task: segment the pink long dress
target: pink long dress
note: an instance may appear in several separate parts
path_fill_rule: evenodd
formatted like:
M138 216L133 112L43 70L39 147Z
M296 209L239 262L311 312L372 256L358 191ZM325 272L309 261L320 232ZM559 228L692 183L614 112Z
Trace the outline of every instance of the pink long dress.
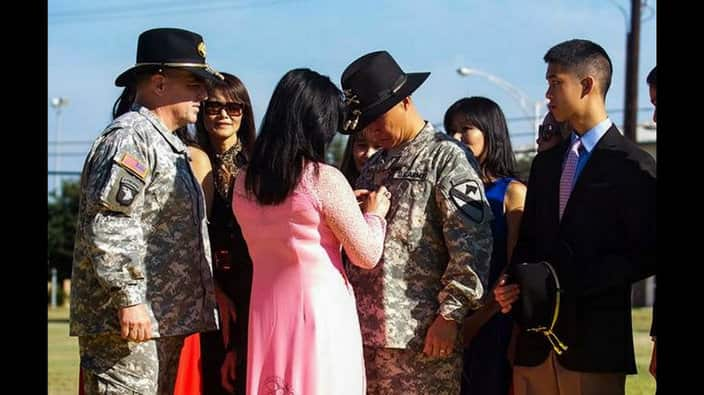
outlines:
M370 214L362 215L351 188L345 178L335 167L319 164L319 174L315 176L313 164L308 164L304 170L301 181L292 194L281 204L263 206L246 196L244 187L245 171L240 172L235 184L233 208L253 260L253 280L250 307L247 375L247 394L266 395L362 395L367 393L361 334L353 291L342 266L341 245L355 265L373 268L381 257L386 225L384 218Z

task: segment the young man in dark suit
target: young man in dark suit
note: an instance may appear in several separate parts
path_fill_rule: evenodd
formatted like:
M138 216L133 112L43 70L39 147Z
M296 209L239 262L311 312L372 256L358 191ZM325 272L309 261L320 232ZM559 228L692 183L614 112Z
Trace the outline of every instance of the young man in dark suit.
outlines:
M625 394L625 375L636 373L631 325L631 284L655 273L655 198L656 168L654 159L634 143L623 137L605 111L605 97L611 81L612 63L603 48L587 40L571 40L556 45L546 53L547 72L549 109L557 121L568 121L574 132L558 146L538 154L532 163L522 227L511 263L547 261L554 267L562 289L559 314L554 333L567 348L553 347L549 338L538 332L521 331L516 341L516 356L513 376L515 395ZM505 314L518 298L519 286L504 283L496 289L495 296Z

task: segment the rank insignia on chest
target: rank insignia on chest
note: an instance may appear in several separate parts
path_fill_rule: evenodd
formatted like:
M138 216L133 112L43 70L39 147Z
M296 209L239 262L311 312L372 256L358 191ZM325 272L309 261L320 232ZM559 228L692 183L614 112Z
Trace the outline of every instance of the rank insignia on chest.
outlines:
M452 187L450 191L450 196L452 201L463 214L476 223L482 222L484 218L484 205L481 190L477 182L472 180L468 180Z

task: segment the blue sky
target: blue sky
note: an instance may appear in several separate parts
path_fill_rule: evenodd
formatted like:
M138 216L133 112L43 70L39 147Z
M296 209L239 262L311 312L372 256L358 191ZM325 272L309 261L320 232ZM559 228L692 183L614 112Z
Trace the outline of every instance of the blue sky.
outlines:
M341 73L350 62L369 51L387 49L407 72L430 71L432 76L412 95L426 120L439 124L447 107L461 97L477 95L491 98L499 103L509 119L527 117L517 100L498 86L480 77L460 77L455 70L462 65L499 76L521 90L533 101L542 100L546 88L544 54L553 45L572 38L589 39L602 45L612 58L614 75L607 99L607 109L623 109L627 19L620 9L630 10L629 0L496 0L430 1L408 0L393 1L371 0L340 1L328 0L250 0L246 1L122 0L85 1L80 0L48 0L48 95L47 99L49 154L55 151L57 116L50 103L52 97L67 97L70 103L62 111L61 141L92 141L109 122L112 105L121 90L113 85L115 77L135 63L137 37L142 31L156 27L178 27L201 33L207 46L207 61L217 69L235 74L243 80L252 98L257 122L263 116L274 86L285 72L295 67L308 67L328 76L338 85ZM651 113L645 76L656 63L656 18L652 14L658 2L649 0L641 27L638 99L639 106L649 109L638 113L638 122L650 121ZM60 170L79 171L90 144L62 144L61 151L78 155L60 157ZM531 120L508 122L516 146L528 145ZM622 123L622 113L613 111L609 114L618 125ZM49 169L54 170L54 157L49 155Z

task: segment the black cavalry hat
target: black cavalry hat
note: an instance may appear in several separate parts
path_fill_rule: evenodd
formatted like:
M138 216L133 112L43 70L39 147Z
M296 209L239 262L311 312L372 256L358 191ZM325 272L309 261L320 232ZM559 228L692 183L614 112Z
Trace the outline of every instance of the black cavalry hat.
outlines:
M529 332L543 333L551 344L556 354L561 355L568 347L557 336L554 331L558 321L561 309L561 295L564 291L561 287L559 279L555 270L551 264L545 261L534 263L521 263L512 267L511 274L520 288L520 296L518 302L514 304L513 316L520 327Z
M115 81L115 86L125 86L133 82L135 72L143 69L167 67L185 69L206 80L213 80L220 81L224 79L222 75L205 62L206 48L201 35L186 30L174 28L156 28L141 33L138 39L137 53L135 65L118 76Z
M425 81L430 74L429 72L414 73L405 73L387 51L377 51L365 55L352 62L344 71L341 78L341 83L350 112L341 133L346 134L351 134L359 131L413 92Z

